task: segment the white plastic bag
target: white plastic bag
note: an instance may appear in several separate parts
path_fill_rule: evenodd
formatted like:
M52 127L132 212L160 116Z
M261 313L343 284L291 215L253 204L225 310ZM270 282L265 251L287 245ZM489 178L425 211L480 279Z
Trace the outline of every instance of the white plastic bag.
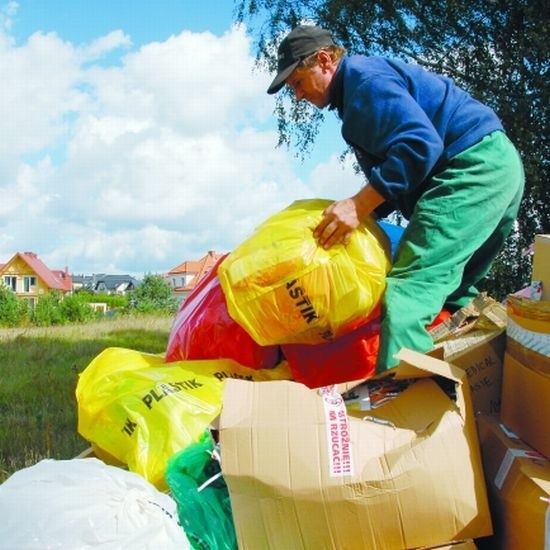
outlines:
M88 459L56 460L47 459L15 473L0 486L0 548L13 549L69 549L74 550L98 548L102 550L171 549L185 550L191 548L183 528L179 525L176 504L170 496L159 491L141 476L116 467L110 466L95 458Z

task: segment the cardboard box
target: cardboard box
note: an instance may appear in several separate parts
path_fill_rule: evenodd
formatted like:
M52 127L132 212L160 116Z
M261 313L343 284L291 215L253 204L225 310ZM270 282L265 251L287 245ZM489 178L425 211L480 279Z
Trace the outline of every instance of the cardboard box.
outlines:
M501 408L501 397L503 362L506 343L506 334L505 330L495 331L482 334L468 334L460 339L469 344L458 352L444 355L445 360L451 362L465 371L471 392L473 405L475 413L485 414L498 416Z
M240 549L277 548L291 549L330 548L400 549L439 545L489 535L492 529L470 394L464 371L445 362L408 350L399 353L401 363L387 375L417 379L408 389L386 404L369 412L369 419L357 418L347 411L339 394L323 393L294 382L281 381L260 384L230 380L225 383L220 430L223 475L229 489L238 541ZM446 394L434 377L449 384L456 392L455 400Z
M529 366L529 367L547 375L550 375L550 357L543 355L524 346L512 338L507 338L506 347L506 352L522 364Z
M528 444L546 456L550 458L550 431L549 427L550 411L550 376L525 365L506 352L504 362L501 416L502 422Z
M510 295L507 300L507 312L508 316L507 331L507 351L519 361L525 365L550 375L550 301L539 301Z
M542 300L550 300L550 235L536 235L535 238L532 277L532 281L542 281Z
M506 343L506 334L507 312L504 306L483 293L469 304L458 311L442 324L434 328L430 333L436 344L436 349L441 350L441 358L463 369L466 373L468 382L470 386L475 413L498 415L500 411L503 360Z
M546 520L550 521L550 510L548 502L540 499L550 499L550 461L532 449L503 426L497 419L486 416L481 416L477 418L484 466L495 529L492 547L507 550L545 549L550 542L550 534L546 527Z

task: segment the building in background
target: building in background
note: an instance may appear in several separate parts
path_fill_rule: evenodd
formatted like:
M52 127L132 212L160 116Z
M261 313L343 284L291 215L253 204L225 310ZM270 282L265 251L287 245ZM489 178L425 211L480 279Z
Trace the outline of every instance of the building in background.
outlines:
M73 290L84 290L94 294L101 293L115 295L124 295L136 289L139 284L137 279L129 275L91 274L93 275L73 275Z
M14 292L19 299L26 300L31 308L35 306L38 299L52 291L57 291L64 295L72 293L72 279L67 268L63 270L52 270L43 263L34 252L17 252L6 264L0 264L0 279L5 286Z
M184 301L191 291L196 285L225 254L212 251L208 251L207 254L198 260L191 260L185 261L172 269L165 275L165 279L180 302Z

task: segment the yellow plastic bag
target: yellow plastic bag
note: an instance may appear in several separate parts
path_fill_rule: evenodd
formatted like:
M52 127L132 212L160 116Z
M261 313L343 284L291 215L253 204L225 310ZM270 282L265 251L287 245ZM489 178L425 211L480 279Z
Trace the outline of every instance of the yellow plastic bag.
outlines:
M231 317L244 328L259 345L271 345L293 343L316 344L326 342L349 332L371 313L379 302L385 288L385 276L390 267L390 245L386 236L373 219L369 219L365 225L353 232L349 245L336 245L328 250L321 248L313 237L313 231L321 220L323 212L332 201L320 199L296 201L287 208L271 217L258 227L252 236L233 251L219 266L218 275Z
M161 490L167 490L164 474L168 460L171 456L199 439L221 410L223 382L228 378L240 378L258 381L292 378L286 362L273 369L255 370L244 367L231 360L202 360L165 363L163 357L122 348L113 348L105 350L95 358L80 375L76 390L78 409L78 432L89 441L100 458L112 457L132 471L140 474Z

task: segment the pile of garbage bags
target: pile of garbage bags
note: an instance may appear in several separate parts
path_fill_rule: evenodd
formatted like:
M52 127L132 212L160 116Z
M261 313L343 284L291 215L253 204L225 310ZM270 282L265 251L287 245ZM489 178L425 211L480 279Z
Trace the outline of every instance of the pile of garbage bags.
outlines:
M201 279L176 313L165 354L159 355L112 347L97 355L80 376L76 390L79 433L90 443L94 459L65 461L44 461L11 477L0 489L0 509L15 548L21 536L45 549L52 540L73 547L91 547L109 540L114 547L131 547L131 542L140 538L139 547L147 547L148 536L159 547L226 549L237 548L227 489L221 473L221 452L216 437L216 423L222 407L223 381L233 378L256 381L296 380L312 388L344 381L367 378L373 374L378 344L380 305L390 264L391 246L386 234L372 218L354 233L350 243L325 250L318 246L312 234L330 200L298 200L260 225L250 238L224 257ZM9 503L29 499L34 503L22 527L22 518ZM49 506L44 500L55 501L56 506ZM148 524L147 534L139 527ZM117 546L118 537L127 539Z
M319 247L312 234L330 201L314 199L298 201L268 219L246 240L230 254L223 256L195 288L179 309L169 339L166 355L166 361L198 359L232 358L241 365L254 369L272 368L283 359L287 361L294 379L312 388L367 377L373 374L377 355L380 324L380 302L385 286L385 276L390 267L391 244L384 230L372 219L354 233L349 245L337 245L328 250Z

